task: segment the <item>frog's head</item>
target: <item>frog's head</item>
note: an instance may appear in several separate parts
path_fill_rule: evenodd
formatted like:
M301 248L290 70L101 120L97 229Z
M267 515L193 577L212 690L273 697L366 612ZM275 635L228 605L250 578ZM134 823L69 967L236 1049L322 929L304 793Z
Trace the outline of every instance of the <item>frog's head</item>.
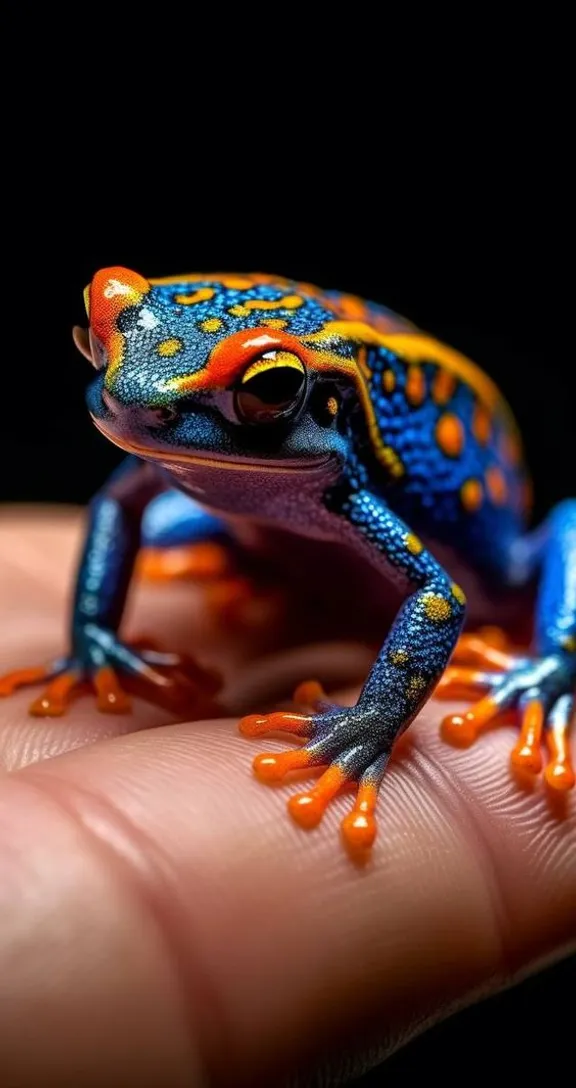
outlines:
M335 315L315 299L286 294L286 286L254 282L242 291L240 277L210 277L168 284L149 282L134 272L116 267L97 272L85 294L90 329L74 331L76 344L99 372L88 393L88 407L97 427L119 447L177 470L193 464L231 468L257 466L262 470L305 470L343 462L348 447L341 413L346 394L335 372L315 366L317 354L305 341ZM290 324L297 310L299 323Z

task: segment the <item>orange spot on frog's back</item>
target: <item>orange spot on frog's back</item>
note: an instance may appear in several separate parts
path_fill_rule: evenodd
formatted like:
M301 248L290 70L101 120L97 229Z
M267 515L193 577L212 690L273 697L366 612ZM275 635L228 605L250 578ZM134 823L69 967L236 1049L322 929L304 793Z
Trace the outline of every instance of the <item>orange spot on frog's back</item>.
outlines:
M425 380L424 373L420 365L416 364L408 367L405 390L407 399L412 406L419 406L424 401L426 393Z
M441 405L447 404L454 392L456 387L456 379L451 372L443 368L439 368L434 378L432 386L432 397L436 404Z
M481 507L483 500L483 487L479 480L473 478L466 481L462 486L460 494L462 503L467 512L472 513L476 511Z
M478 403L475 407L472 420L472 432L477 441L484 446L489 442L491 436L492 426L490 414L484 405Z
M436 426L436 439L440 449L449 457L459 457L464 447L464 430L463 425L459 417L452 413L446 413L440 417Z
M497 466L491 466L486 473L486 485L489 496L496 505L502 505L506 502L508 495L508 489L506 481L502 472Z

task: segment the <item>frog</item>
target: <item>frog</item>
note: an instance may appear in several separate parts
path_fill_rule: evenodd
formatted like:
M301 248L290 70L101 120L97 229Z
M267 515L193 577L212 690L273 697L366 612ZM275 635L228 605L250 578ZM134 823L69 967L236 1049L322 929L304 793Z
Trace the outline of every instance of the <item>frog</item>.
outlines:
M185 703L193 686L205 696L205 709L216 700L218 680L191 658L123 641L118 632L138 557L146 548L160 556L184 545L229 547L234 554L274 552L297 578L310 568L336 609L351 572L362 570L364 587L341 610L378 621L391 599L394 611L354 705L334 704L317 680L304 680L295 693L296 708L243 715L238 726L245 737L292 734L296 747L257 754L252 764L263 783L276 783L294 771L320 773L311 787L290 796L287 809L300 828L316 828L333 798L347 786L356 792L340 827L347 847L369 852L376 837L378 794L397 741L432 697L457 699L469 708L443 716L442 733L451 743L471 745L486 727L504 718L516 720L520 734L510 756L512 767L561 793L575 786L569 745L576 690L576 499L565 498L536 527L532 523L532 485L518 424L493 378L470 359L380 303L273 274L199 273L149 279L120 265L98 270L84 294L89 327L74 329L75 344L96 370L87 392L87 409L97 429L127 456L93 500L76 581L69 653L45 665L14 671L0 679L0 695L42 680L46 688L29 710L38 715L65 714L79 686L94 690L100 711L127 712L131 684L139 685L152 703L168 695ZM498 628L528 602L532 618L527 646L513 648Z

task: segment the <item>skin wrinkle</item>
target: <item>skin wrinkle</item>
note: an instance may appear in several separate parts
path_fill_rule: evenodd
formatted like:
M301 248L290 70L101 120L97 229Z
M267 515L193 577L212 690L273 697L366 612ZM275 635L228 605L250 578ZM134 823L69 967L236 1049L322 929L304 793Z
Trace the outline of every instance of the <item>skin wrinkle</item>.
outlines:
M162 895L149 893L145 883L157 881L162 885L166 885L166 867L160 861L156 844L142 831L135 828L115 805L83 787L64 781L56 774L36 775L32 768L12 776L19 788L30 789L59 810L86 837L88 854L99 857L98 863L108 875L111 868L121 874L120 879L123 888L152 921L160 939L175 987L181 998L181 1019L186 1026L190 1055L190 1067L196 1069L199 1063L201 1074L193 1083L194 1088L204 1088L204 1060L197 1061L201 1040L193 1025L191 1015L201 1004L194 999L197 988L192 987L185 982L169 927L158 908ZM218 1008L210 988L207 983L203 1000L208 994L211 1007ZM102 817L113 831L109 837L103 834ZM94 821L83 805L84 801L93 807ZM119 845L121 840L128 848L123 851ZM80 805L74 804L74 796L80 800ZM194 972L190 972L190 981L196 977ZM167 894L166 903L172 899ZM46 790L46 785L55 787Z
M180 910L176 911L178 880L169 878L169 870L173 868L154 841L143 829L139 829L110 799L97 795L92 789L65 781L57 775L52 765L36 776L32 767L26 771L26 780L59 807L82 828L106 866L111 863L122 870L125 884L132 885L131 894L136 893L139 901L153 921L160 935L177 988L182 997L182 1018L187 1025L192 1052L201 1056L200 1067L206 1069L205 1055L201 1052L207 1047L204 1032L208 1033L211 1023L218 1023L218 1037L213 1042L227 1050L222 1038L227 1036L224 1009L202 963L201 954L196 955L193 968L183 972L176 934L182 931L185 924ZM194 1025L194 1016L199 1009L207 1013L204 1023ZM43 781L46 777L55 790L46 791Z
M494 980L500 989L514 978L515 970L512 958L507 950L506 934L513 935L512 911L507 903L502 880L501 868L498 863L494 851L490 849L489 837L484 830L481 811L476 800L464 781L459 775L447 770L430 750L426 750L415 736L413 750L417 755L422 773L428 778L439 805L444 804L448 815L466 824L469 832L476 842L478 866L485 878L484 882L491 900L495 936L499 951L496 958L500 965ZM444 787L442 792L435 789L440 778ZM468 807L461 803L464 796Z

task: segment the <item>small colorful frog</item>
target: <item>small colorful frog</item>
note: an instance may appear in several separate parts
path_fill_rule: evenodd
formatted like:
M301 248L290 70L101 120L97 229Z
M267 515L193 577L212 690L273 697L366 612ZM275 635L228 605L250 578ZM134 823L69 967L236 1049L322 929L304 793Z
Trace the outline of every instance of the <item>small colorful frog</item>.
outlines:
M309 713L281 712L245 717L239 727L247 737L285 730L306 741L294 750L258 755L253 766L260 780L275 781L296 768L327 767L314 787L289 799L289 813L304 827L317 825L330 799L348 782L358 784L355 803L341 826L349 846L367 848L374 842L377 795L394 743L434 692L471 701L471 709L444 719L444 732L469 743L484 725L507 712L517 716L522 734L512 754L513 764L535 774L542 770L541 741L545 736L550 756L544 774L549 787L564 791L575 785L568 740L576 692L576 500L561 503L538 530L528 532L529 483L515 421L491 379L471 362L384 307L356 297L266 275L190 275L151 280L118 266L97 272L85 294L90 329L74 331L77 344L98 372L88 392L89 412L100 431L131 456L94 500L76 590L70 654L47 667L16 671L0 681L2 694L45 678L49 686L31 709L35 714L61 714L78 685L93 684L101 710L126 710L125 685L138 676L153 701L162 688L184 686L184 663L174 655L125 645L117 635L139 547L174 548L185 542L230 541L230 548L272 549L287 565L313 565L333 603L347 581L343 569L370 571L369 587L355 605L368 618L395 594L400 607L354 707L333 706L317 683L302 684L298 695ZM530 583L538 588L533 650L525 655L509 653L494 633L461 635L470 595L469 620L486 623L497 609L504 620ZM332 574L332 557L339 553L338 576ZM210 676L196 671L210 693Z

